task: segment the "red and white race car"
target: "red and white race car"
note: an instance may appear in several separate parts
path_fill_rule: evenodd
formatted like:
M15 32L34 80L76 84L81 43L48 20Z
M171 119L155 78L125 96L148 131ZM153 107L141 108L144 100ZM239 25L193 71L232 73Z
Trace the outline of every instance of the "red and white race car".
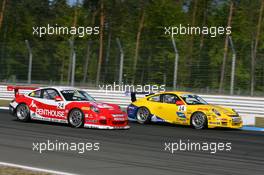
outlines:
M73 127L83 127L105 129L128 129L128 118L126 113L122 111L118 105L106 103L98 102L85 91L83 90L77 89L70 87L53 87L39 88L20 86L8 86L6 90L15 92L15 97L10 104L9 107L10 112L17 117L19 121L39 120L63 123L69 123ZM19 93L19 90L31 90L30 92L25 94Z

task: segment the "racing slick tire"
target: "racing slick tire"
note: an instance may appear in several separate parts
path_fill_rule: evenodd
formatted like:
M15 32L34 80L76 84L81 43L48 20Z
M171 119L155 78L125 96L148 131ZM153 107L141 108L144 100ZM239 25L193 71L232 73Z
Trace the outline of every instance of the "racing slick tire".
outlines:
M30 110L28 106L26 104L22 103L18 105L15 112L15 116L16 116L18 120L25 122L29 121L30 119Z
M84 124L84 116L83 112L79 109L74 109L69 113L68 120L68 121L71 127L78 128L82 127Z
M137 122L141 124L145 124L150 123L150 110L149 112L148 108L144 107L140 107L137 111L136 115L137 121Z
M192 115L191 120L191 126L196 129L203 129L207 128L208 123L207 121L207 117L204 113L200 112L196 112Z

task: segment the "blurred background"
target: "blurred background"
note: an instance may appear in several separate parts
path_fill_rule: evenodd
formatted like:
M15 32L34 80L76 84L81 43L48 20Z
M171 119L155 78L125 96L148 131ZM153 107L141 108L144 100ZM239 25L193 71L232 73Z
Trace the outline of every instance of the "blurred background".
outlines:
M200 93L264 96L264 42L263 0L137 0L0 0L0 80L1 84L20 83L57 85L70 85L90 87L96 87L100 84L110 84L117 82L127 84L147 84L166 85L166 89L188 90ZM173 26L179 26L179 24L186 26L215 26L232 27L232 39L225 35L217 35L214 39L208 35L173 35L177 48L176 52L170 35L165 35L164 27ZM48 24L68 27L75 26L91 27L100 26L100 34L82 37L67 35L46 35L41 38L33 34L33 27L47 26Z

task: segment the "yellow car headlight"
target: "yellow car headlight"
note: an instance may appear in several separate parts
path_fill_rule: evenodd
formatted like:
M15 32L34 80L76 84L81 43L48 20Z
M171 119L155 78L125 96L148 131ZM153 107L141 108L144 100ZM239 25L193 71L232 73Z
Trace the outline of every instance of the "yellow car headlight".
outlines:
M221 116L220 112L215 109L212 109L213 113L218 116Z
M237 115L238 115L237 111L234 109L232 109L233 112Z

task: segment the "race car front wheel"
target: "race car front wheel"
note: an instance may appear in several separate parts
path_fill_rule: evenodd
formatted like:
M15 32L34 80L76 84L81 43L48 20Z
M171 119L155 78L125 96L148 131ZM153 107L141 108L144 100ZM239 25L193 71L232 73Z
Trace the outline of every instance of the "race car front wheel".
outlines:
M25 121L25 122L30 120L30 112L29 107L25 104L19 104L16 109L16 118L17 116L18 120L23 121Z
M142 124L146 124L146 123L150 122L150 111L145 107L141 107L137 110L137 114L136 115L138 123Z
M82 111L78 109L73 109L70 113L68 119L69 124L73 127L74 127L78 128L83 126L84 122L84 116Z
M201 112L197 112L193 114L191 118L191 125L196 129L203 129L207 127L207 118L205 114Z

